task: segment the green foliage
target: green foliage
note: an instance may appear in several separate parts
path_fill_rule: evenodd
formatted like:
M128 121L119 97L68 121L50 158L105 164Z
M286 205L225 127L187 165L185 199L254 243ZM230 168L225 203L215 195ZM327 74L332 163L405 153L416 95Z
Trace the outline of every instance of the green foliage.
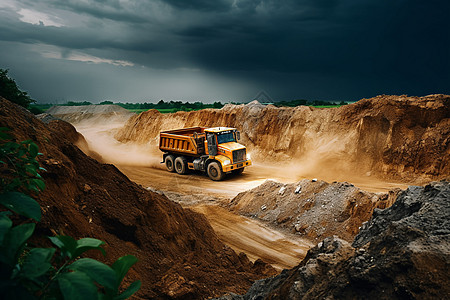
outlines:
M0 69L0 96L1 96L10 101L22 106L26 108L32 103L37 102L31 98L27 93L20 90L14 80L8 76L8 70Z
M30 140L23 141L19 143L8 141L12 138L8 133L9 129L1 127L0 130L0 138L4 141L1 145L0 150L0 164L2 168L2 176L0 180L0 192L8 192L18 190L25 193L38 192L45 188L45 184L38 171L45 169L40 168L39 164L36 159L37 155L42 155L38 151L38 146Z
M12 211L18 214L35 220L40 222L41 216L41 212L39 204L35 200L29 196L22 193L16 192L8 192L0 194L0 204Z
M106 100L99 103L101 105L108 105L113 104L118 105L133 112L139 113L151 109L156 109L162 113L170 113L180 111L188 111L199 110L209 108L214 108L219 109L225 106L220 102L215 102L211 104L207 103L197 102L192 103L190 102L172 101L166 102L163 100L161 100L157 103L128 103L115 102L108 100ZM50 104L39 104L31 105L30 109L34 114L38 114L43 112L48 109L55 104ZM87 101L79 102L70 101L63 104L57 104L63 106L70 106L91 105L92 103Z
M92 103L87 101L78 102L70 101L65 105L70 106L79 106L92 105Z
M303 99L296 99L298 100L284 101L280 101L273 104L278 107L285 106L289 107L304 106L325 107L336 107L341 106L347 104L347 103L342 101L339 103L333 102L331 101L313 100L312 101Z
M45 112L46 111L38 106L34 105L30 105L29 107L29 111L35 115L37 115Z
M86 251L97 250L107 255L102 247L105 242L92 238L84 238L76 240L69 236L57 236L49 238L57 248L36 248L28 246L27 241L33 235L35 228L35 223L27 221L15 226L10 218L13 212L20 216L37 221L41 220L41 212L39 204L27 194L37 193L45 188L45 184L38 172L45 169L40 168L36 158L39 154L37 145L30 141L18 143L10 141L11 137L5 128L0 128L0 147L1 169L5 174L0 182L0 204L9 211L0 211L0 295L6 299L116 299L125 299L133 295L141 287L141 282L137 281L133 283L120 294L120 289L123 279L129 270L137 261L136 257L129 255L119 258L111 267L91 258L80 258Z
M110 105L115 104L111 101L106 100L99 103L101 105Z
M127 109L132 110L141 110L156 109L161 112L165 113L165 112L188 111L204 109L209 108L216 108L218 109L224 106L221 102L215 102L212 104L206 104L198 101L193 103L189 102L173 101L166 102L163 100L161 100L157 103L146 103L148 102L142 103L113 103ZM107 104L112 104L111 102Z

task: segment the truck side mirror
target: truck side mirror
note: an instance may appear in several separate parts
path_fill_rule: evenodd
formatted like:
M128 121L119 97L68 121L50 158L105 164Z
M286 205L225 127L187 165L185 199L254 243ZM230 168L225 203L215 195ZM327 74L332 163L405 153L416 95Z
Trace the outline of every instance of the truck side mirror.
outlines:
M239 140L240 140L240 132L238 131L236 131L236 139Z

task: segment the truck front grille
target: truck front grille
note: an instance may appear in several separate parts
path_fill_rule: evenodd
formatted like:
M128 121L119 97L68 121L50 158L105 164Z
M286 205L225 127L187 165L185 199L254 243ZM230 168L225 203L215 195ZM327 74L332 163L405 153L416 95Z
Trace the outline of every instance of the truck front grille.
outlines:
M236 163L244 161L246 158L246 149L241 149L233 151L233 163Z

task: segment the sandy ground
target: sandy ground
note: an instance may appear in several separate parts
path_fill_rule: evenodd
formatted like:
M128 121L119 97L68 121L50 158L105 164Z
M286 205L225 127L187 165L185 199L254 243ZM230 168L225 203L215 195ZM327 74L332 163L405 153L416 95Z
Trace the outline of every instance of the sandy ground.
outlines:
M116 123L105 125L75 125L78 131L84 135L91 149L99 153L106 162L115 164L118 168L132 180L146 188L163 192L170 198L206 216L222 241L238 252L245 252L251 260L261 258L278 269L290 268L298 264L312 245L309 241L269 228L258 221L234 214L213 204L218 204L221 200L233 198L239 193L258 186L266 180L271 179L286 183L296 182L302 179L315 177L304 177L298 168L279 164L275 165L255 162L253 166L247 168L243 174L235 176L228 176L225 181L215 182L202 173L192 173L184 176L167 172L164 165L160 163L163 155L155 148L155 140L147 145L130 145L120 143L113 138L113 134L123 124ZM370 177L344 178L337 176L330 175L326 178L319 178L328 181L348 181L361 188L370 191L387 191L393 188L406 188L408 183L399 183L385 182Z
M205 215L221 240L234 249L237 253L242 252L246 253L250 260L254 261L259 258L270 264L279 270L296 266L305 256L308 249L314 245L307 240L296 237L291 238L275 230L266 227L264 224L252 219L236 215L223 208L213 205L198 205L190 208Z

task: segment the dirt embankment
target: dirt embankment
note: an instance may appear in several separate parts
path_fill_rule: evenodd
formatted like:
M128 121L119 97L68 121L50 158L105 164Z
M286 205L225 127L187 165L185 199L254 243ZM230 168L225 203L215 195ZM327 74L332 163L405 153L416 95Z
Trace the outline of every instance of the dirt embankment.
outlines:
M47 110L44 115L50 115L54 117L68 122L72 124L79 124L86 120L89 120L89 124L93 125L96 124L102 124L106 122L112 122L121 123L126 122L129 118L135 114L124 108L120 106L116 105L85 105L81 106L54 106Z
M262 299L450 299L450 293L450 225L448 221L450 217L450 182L433 182L425 187L411 187L401 193L392 207L384 210L375 210L372 220L364 226L351 245L347 242L336 237L327 238L309 251L305 259L295 268L283 271L279 276L258 281L252 287L245 296L229 295L220 299L233 300Z
M31 139L37 143L41 152L40 163L47 171L42 174L48 188L37 197L42 209L43 217L37 228L38 238L33 242L41 244L49 240L45 237L57 234L71 235L75 238L90 237L101 239L107 243L106 249L108 254L107 258L97 257L111 263L121 255L132 254L138 257L139 261L130 273L128 281L139 279L144 283L137 295L142 298L171 298L196 299L220 295L228 291L244 292L255 279L273 274L274 270L260 261L253 265L244 254L238 255L228 247L221 243L204 217L169 200L164 196L146 190L132 182L113 165L101 164L86 155L73 144L79 138L72 126L62 121L50 122L48 126L37 119L29 112L6 100L0 98L0 126L11 128L13 136L18 140Z
M115 135L120 142L152 143L156 145L159 132L163 130L194 126L229 126L238 128L241 132L242 141L249 149L253 157L261 161L290 162L291 166L296 166L291 171L305 176L310 175L321 178L320 174L347 173L354 175L374 175L397 179L412 180L444 178L450 175L450 167L448 163L450 156L450 95L431 95L426 97L384 96L361 100L353 104L335 108L322 109L303 106L292 108L277 108L273 106L264 106L256 102L245 105L227 105L219 110L209 109L192 112L178 112L174 114L161 114L155 110L150 110L130 118L125 126Z
M359 231L360 226L371 218L373 208L387 208L393 204L400 189L386 193L372 193L364 191L348 183L329 183L322 181L303 180L292 184L285 184L269 180L254 189L240 193L228 203L227 207L234 212L259 219L277 227L285 228L298 235L319 241L326 237L335 235L350 242Z

